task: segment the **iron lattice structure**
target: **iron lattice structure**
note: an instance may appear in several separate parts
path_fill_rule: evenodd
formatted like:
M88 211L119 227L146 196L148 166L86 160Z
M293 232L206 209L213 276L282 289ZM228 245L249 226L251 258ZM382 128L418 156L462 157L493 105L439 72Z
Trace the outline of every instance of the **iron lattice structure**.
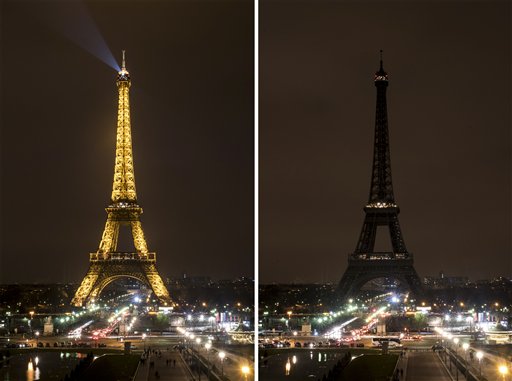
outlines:
M123 62L121 71L119 71L116 82L119 96L118 109L116 151L111 203L106 209L107 219L98 250L90 255L90 265L87 273L81 283L72 300L72 304L78 306L96 300L104 288L110 283L120 278L130 277L136 279L151 288L162 304L171 305L169 293L162 280L156 268L156 253L149 252L140 219L143 210L137 203L132 146L129 97L131 82L129 73L126 69L123 50ZM136 252L117 252L119 233L121 225L130 226Z
M386 94L388 83L388 77L383 68L382 57L379 70L375 74L375 84L377 91L374 148L373 163L369 199L368 204L364 207L365 217L360 236L354 253L349 255L348 266L339 284L338 294L342 301L354 296L368 281L378 278L393 278L409 286L411 292L417 296L422 295L423 291L421 281L413 266L413 255L407 251L400 227L398 216L400 210L395 201L392 182L388 126ZM392 252L375 252L375 243L378 226L388 226L390 235Z

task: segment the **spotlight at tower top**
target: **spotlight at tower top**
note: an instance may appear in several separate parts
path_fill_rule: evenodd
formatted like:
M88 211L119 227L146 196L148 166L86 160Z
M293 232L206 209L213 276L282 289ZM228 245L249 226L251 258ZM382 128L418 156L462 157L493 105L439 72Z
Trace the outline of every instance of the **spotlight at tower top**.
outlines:
M117 80L118 82L123 81L130 81L130 76L128 70L126 69L126 65L125 50L122 50L122 63L121 68L118 72L118 76Z

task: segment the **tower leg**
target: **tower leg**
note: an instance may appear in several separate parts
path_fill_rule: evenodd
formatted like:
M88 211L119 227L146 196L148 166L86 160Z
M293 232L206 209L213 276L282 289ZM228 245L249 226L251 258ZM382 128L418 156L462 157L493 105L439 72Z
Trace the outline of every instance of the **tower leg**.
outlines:
M81 283L72 300L72 305L78 307L82 306L88 298L96 283L101 272L101 269L97 263L91 263L87 273Z
M171 306L172 304L169 293L161 277L158 272L154 263L151 263L144 266L144 272L149 284L152 289L154 293L158 298L163 305Z

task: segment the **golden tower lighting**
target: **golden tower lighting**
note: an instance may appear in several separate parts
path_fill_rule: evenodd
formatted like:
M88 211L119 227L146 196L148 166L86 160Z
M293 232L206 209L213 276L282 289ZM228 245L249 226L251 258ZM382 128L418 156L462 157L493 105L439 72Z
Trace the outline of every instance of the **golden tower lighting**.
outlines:
M104 288L114 280L125 277L135 278L150 287L161 303L165 305L171 305L171 300L168 292L156 268L156 253L149 252L140 219L143 210L137 203L132 146L130 115L129 92L131 84L130 75L126 68L125 55L123 50L122 68L118 73L116 82L118 90L118 106L117 129L114 174L110 205L105 209L107 213L107 219L98 250L90 255L90 264L89 269L73 298L72 304L78 306L96 300ZM118 252L117 248L120 226L130 226L135 252Z

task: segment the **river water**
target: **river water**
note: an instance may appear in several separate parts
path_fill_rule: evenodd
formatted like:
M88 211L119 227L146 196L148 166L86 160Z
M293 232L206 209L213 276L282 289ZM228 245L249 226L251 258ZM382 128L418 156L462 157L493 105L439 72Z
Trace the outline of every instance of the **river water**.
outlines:
M267 363L263 365L260 361L259 374L259 379L267 381L280 381L284 379L291 381L307 380L316 381L321 378L343 357L345 353L339 350L303 349L298 349L294 350L289 350L277 351L267 359Z
M33 352L13 355L10 360L8 365L0 369L0 381L60 381L72 370L81 359L86 357L86 353L77 353L46 351L48 352Z

